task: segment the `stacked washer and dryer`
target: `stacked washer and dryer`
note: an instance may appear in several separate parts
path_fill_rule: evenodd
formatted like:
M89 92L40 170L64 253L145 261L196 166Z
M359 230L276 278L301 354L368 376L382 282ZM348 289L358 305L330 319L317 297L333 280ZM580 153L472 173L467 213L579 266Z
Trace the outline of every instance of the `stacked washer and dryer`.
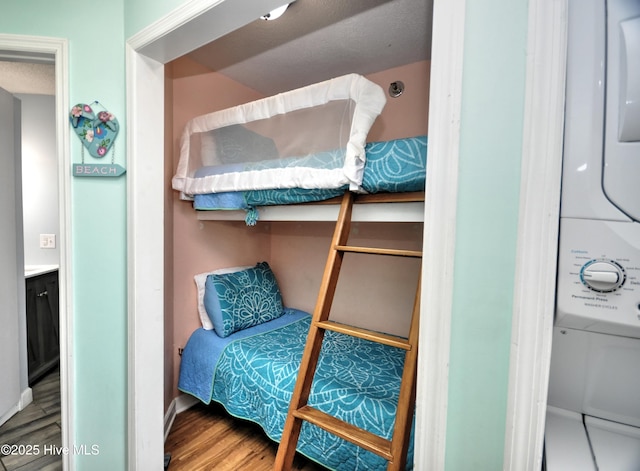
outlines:
M640 471L640 0L569 0L569 24L565 130L556 315L554 330L545 439L545 465L547 471Z

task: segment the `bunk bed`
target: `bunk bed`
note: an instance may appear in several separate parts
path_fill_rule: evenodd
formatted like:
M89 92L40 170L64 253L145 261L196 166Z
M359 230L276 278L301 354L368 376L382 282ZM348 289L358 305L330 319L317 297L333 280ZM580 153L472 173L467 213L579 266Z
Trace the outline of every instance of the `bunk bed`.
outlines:
M180 159L172 184L184 200L192 201L200 219L226 219L223 215L241 212L250 226L259 219L336 220L341 197L347 191L357 195L354 202L372 206L394 202L391 220L422 221L426 167L427 136L416 136L381 142L367 142L367 133L387 101L381 88L359 75L352 74L192 119L182 134ZM252 267L240 267L196 275L198 309L202 326L194 331L186 344L181 359L178 389L207 404L213 401L223 404L230 414L259 423L271 440L280 441L311 321L310 314L283 306L275 278L265 262ZM383 437L392 437L405 354L392 347L336 332L327 332L309 401L310 406ZM385 459L310 424L303 423L296 450L326 467L334 470L385 469ZM297 213L282 216L278 208L298 208ZM407 455L407 469L412 469L413 441ZM409 215L403 215L402 204L410 205ZM359 220L355 208L353 220ZM379 215L367 216L380 220Z
M258 423L270 438L278 442L281 436L298 371L311 318L308 313L282 306L275 278L266 263L262 262L253 267L241 267L213 272L207 278L205 290L200 292L200 304L205 306L214 324L210 331L204 324L192 334L182 353L178 389L207 404L214 401L222 404L231 415ZM323 411L385 437L391 437L397 407L404 357L401 351L388 346L334 332L327 332L309 403ZM305 422L296 450L316 462L333 470L384 469L387 462L378 456ZM233 310L236 319L251 317L252 321L222 322L220 309ZM265 307L261 312L269 312L258 320L251 316L242 315L257 305ZM412 463L413 449L411 445L407 462Z
M379 86L356 74L350 74L253 102L196 117L186 124L181 140L179 165L171 183L184 199L192 201L200 219L238 219L237 211L242 211L248 225L254 225L259 218L275 220L300 219L300 212L283 216L277 211L263 209L317 202L339 203L339 196L347 190L362 194L404 194L407 202L414 203L422 201L425 184L427 136L415 136L379 142L367 142L368 131L386 103L384 93ZM407 220L420 219L422 207L414 204L408 207L412 213ZM335 204L320 220L335 220L338 211ZM228 218L221 211L233 213Z

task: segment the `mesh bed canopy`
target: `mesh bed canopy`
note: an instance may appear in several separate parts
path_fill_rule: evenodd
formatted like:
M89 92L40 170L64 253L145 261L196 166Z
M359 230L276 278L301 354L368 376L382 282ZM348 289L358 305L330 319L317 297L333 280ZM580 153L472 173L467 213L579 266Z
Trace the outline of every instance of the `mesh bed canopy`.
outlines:
M358 74L350 74L245 104L197 117L188 122L181 138L181 151L178 167L172 182L173 188L189 199L192 195L236 191L293 188L348 188L353 191L360 191L364 170L366 137L373 123L384 107L386 99L382 88Z

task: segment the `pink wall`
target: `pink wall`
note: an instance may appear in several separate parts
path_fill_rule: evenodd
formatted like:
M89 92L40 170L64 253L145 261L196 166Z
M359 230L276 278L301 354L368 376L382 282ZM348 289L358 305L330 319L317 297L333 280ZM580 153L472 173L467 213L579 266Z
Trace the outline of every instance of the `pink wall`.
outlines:
M179 368L178 348L183 347L192 331L200 326L196 305L195 274L229 266L248 265L267 259L276 274L286 305L309 311L313 310L334 225L330 223L259 223L251 229L242 222L198 221L190 203L178 200L178 193L170 190L170 174L167 183L172 198L173 250L172 258L173 312L166 315L168 329L172 330L171 342L167 342L167 374L171 373L172 378L166 378L167 398L178 395L176 387ZM374 316L361 322L371 328L397 334L405 334L414 298L420 263L414 260L356 255L345 259L332 314L335 320L362 318L364 313L375 312ZM261 98L260 94L217 73L212 73L187 59L180 59L172 64L173 150L173 169L177 166L179 137L186 122L196 116ZM369 135L370 141L391 139L426 134L428 117L429 62L420 62L367 76L386 90L392 81L402 80L407 88L400 98L389 98L381 116L377 120ZM402 224L398 225L359 223L353 226L351 243L418 250L422 247L422 224Z
M331 314L333 320L398 335L407 335L421 263L415 259L354 254L345 254ZM313 312L335 224L327 222L306 223L284 222L271 224L271 251L272 265L286 304L309 312ZM353 223L349 244L361 246L421 250L423 223L386 224L382 223Z
M391 69L365 76L370 80L380 85L386 93L391 82L402 81L405 86L404 94L396 98L392 98L387 95L387 102L381 114L376 120L368 135L370 141L381 141L427 134L428 124L428 116L430 73L430 61L423 61Z
M334 320L356 324L360 323L374 329L403 336L408 330L420 265L416 260L358 255L347 255L344 261L331 315ZM334 223L271 223L271 251L272 265L277 275L284 299L291 306L312 312L315 304L334 227ZM366 77L381 86L386 92L390 83L399 80L405 84L405 92L398 98L389 97L382 113L377 119L369 134L369 141L381 141L428 134L429 62L423 61L369 75ZM421 250L423 224L386 224L358 223L353 225L350 244L415 250Z
M263 260L269 261L270 251L268 230L263 224L250 228L244 222L198 221L191 203L179 200L179 194L170 189L170 179L174 173L168 176L167 186L172 198L173 249L172 260L173 268L172 273L167 270L167 275L172 276L173 298L173 320L171 342L166 344L167 355L173 364L169 395L175 398L179 366L178 348L185 345L191 333L201 325L198 316L194 275L220 268L239 265L250 265ZM181 59L172 63L173 151L173 173L178 163L180 135L187 121L199 115L262 98L260 94L217 73L213 73L186 59Z

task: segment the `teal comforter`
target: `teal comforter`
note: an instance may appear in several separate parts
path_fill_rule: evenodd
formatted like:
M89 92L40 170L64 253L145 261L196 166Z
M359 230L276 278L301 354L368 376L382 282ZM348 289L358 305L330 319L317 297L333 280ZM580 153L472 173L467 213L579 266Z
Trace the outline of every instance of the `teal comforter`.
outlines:
M222 403L230 414L259 423L273 441L280 441L310 322L310 315L299 315L300 311L288 310L271 331L263 327L254 335L243 330L242 338L228 340L222 350L208 346L221 340L213 331L197 330L197 340L190 340L183 353L179 385L181 391L192 394L208 403L207 399ZM404 352L394 348L333 332L327 332L312 389L309 404L329 414L390 439L392 434L404 358ZM386 461L375 455L305 422L298 443L298 451L313 460L331 469L350 471L386 470ZM413 445L409 449L407 469L412 469ZM203 355L210 357L213 350L216 358L213 366L209 358L195 359ZM212 390L210 399L201 397L206 390ZM212 372L203 375L195 368Z

